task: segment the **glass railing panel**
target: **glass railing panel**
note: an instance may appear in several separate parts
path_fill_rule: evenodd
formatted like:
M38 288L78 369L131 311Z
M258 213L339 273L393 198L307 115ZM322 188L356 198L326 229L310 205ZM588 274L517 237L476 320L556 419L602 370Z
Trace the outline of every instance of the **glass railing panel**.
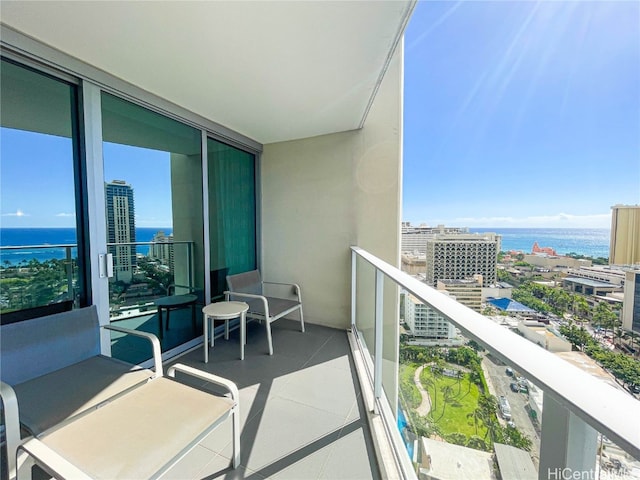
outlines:
M383 276L383 321L382 330L383 334L382 345L382 385L390 405L393 412L397 412L398 400L398 348L400 317L400 302L398 285L388 277Z
M356 252L376 270L385 274L383 335L393 334L385 325L394 316L385 310L395 302L386 298L395 283L411 294L401 296L398 319L400 326L397 374L397 410L390 389L393 358L387 356L393 341L383 337L381 350L372 363L382 367L374 373L374 387L382 372L383 391L380 404L389 403L391 409L380 408L387 427L399 426L388 435L399 461L412 460L402 468L418 477L445 478L534 478L640 478L640 439L638 427L640 392L634 392L636 364L627 359L625 369L598 350L567 348L559 349L557 341L546 346L516 334L515 329L499 319L490 319L399 271L366 252L356 248ZM375 281L366 285L357 277L356 289L375 289ZM368 267L360 261L357 266L363 271Z
M357 286L356 293L356 328L361 339L362 338L372 358L375 353L375 279L376 275L375 268L370 264L358 256L356 259L356 282Z
M109 250L116 254L113 260L115 268L127 261L117 257L117 252L123 252L128 257L135 251L132 280L128 283L112 277L109 282L110 314L110 321L119 326L151 333L157 336L161 341L162 351L170 350L199 336L202 331L202 319L198 309L203 305L204 290L196 280L193 271L193 242L136 242L138 243L108 244ZM112 356L133 363L139 363L152 357L148 342L130 335L124 335L118 332L111 332L112 348ZM159 305L165 305L167 301L174 303L169 310L165 307L159 312ZM168 297L179 297L168 301Z
M37 246L6 246L0 247L0 256L2 260L0 267L0 313L8 318L36 309L42 309L42 315L46 315L46 309L55 314L56 309L69 310L73 307L80 295L79 284L79 274L76 245L39 245Z

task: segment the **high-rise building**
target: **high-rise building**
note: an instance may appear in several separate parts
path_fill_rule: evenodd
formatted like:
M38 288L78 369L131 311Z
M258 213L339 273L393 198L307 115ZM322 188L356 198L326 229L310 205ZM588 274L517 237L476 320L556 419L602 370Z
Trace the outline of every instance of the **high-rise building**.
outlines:
M433 238L436 234L453 234L470 233L467 227L446 227L443 225L432 227L422 224L418 226L414 226L409 222L402 222L401 240L402 244L402 252L419 253L424 254L426 250L426 245L427 239Z
M113 255L114 267L114 281L122 281L130 284L133 277L134 268L136 264L136 246L129 243L136 242L133 187L122 180L115 180L105 184L107 228L107 241L110 245L107 250Z
M152 244L149 248L148 257L160 261L164 265L169 266L169 271L174 272L174 256L173 233L167 236L162 230L157 232L152 239Z
M497 257L501 247L501 236L494 233L484 233L480 234L438 234L426 241L426 283L435 287L438 280L463 280L471 278L475 275L482 275L483 285L487 286L495 284L497 280Z
M640 205L616 205L612 207L612 217L610 242L609 263L619 265L627 265L640 264Z
M640 333L640 271L627 271L624 289L624 295L622 315L622 320L623 328L632 331L636 333Z

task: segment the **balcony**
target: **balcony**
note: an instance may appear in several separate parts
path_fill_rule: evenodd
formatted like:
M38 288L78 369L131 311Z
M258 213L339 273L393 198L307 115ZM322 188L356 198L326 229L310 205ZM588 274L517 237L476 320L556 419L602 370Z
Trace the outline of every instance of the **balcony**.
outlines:
M169 474L169 478L266 478L283 479L322 478L331 479L380 478L366 412L345 331L311 324L302 334L297 321L282 319L273 324L274 355L269 357L265 328L256 322L249 322L244 361L239 359L239 330L232 331L228 341L219 338L210 352L209 364L204 364L202 346L180 357L177 361L232 379L240 389L241 421L241 465L236 473L229 469L232 448L227 441L231 433L216 431L178 463ZM231 428L227 421L221 428Z

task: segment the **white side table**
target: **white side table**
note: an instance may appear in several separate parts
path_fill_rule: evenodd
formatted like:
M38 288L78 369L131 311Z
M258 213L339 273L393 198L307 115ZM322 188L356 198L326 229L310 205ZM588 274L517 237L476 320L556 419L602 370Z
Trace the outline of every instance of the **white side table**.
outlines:
M221 302L213 303L206 306L202 309L203 313L204 343L204 362L208 363L209 322L211 321L211 347L214 347L214 320L225 320L225 339L228 339L229 329L229 320L240 317L240 336L241 352L240 359L244 361L244 348L246 341L246 313L249 307L247 303L234 301L223 301Z

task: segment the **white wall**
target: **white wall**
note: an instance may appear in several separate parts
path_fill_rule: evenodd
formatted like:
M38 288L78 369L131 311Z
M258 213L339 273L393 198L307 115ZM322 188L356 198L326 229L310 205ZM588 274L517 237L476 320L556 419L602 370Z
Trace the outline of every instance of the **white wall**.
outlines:
M261 161L262 217L262 266L265 279L275 281L292 281L301 284L306 321L339 328L348 328L350 323L350 245L358 245L394 265L399 266L401 203L402 56L400 48L386 74L363 129L265 145Z

